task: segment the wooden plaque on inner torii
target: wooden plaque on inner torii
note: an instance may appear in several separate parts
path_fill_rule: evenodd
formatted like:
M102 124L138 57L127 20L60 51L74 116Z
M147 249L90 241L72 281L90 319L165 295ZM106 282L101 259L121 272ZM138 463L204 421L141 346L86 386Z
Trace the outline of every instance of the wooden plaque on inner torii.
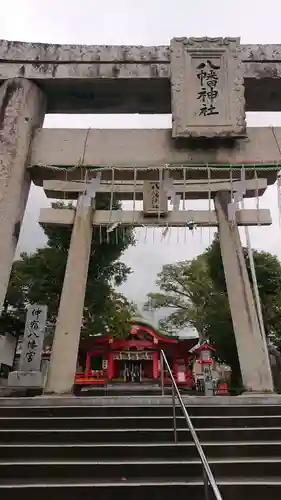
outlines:
M144 181L143 186L143 212L144 216L158 216L156 215L165 216L168 211L168 196L166 191L164 188L163 183L152 181Z

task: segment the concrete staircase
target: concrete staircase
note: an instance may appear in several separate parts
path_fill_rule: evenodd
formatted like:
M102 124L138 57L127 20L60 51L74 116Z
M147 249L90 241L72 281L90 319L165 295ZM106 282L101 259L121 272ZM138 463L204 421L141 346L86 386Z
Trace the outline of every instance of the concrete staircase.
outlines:
M0 497L6 500L14 500L25 496L30 500L87 499L100 498L104 500L128 499L141 500L169 500L174 497L204 500L201 463L184 419L178 408L178 445L173 442L172 409L167 398L102 398L98 400L74 399L70 400L35 398L29 401L25 399L17 401L0 400ZM220 404L212 405L190 398L189 411L224 500L256 500L264 498L268 500L281 500L281 404L262 405L241 403L242 398L237 398L235 405Z
M77 395L80 397L102 397L109 396L113 397L120 396L161 396L161 388L160 384L150 383L144 382L146 383L112 383L105 386L95 387L84 387ZM180 387L179 389L182 395L192 395L196 394L194 390L192 390ZM165 395L171 396L172 392L172 386L165 386Z

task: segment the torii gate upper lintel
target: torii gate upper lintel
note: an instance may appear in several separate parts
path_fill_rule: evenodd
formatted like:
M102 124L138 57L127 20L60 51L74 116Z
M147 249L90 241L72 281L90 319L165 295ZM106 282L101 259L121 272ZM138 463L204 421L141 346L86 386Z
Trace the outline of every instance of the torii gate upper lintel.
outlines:
M52 113L171 113L170 84L171 67L170 62L170 46L129 46L65 45L47 44L0 40L1 77L2 81L17 77L31 79L43 89L48 101L47 112ZM241 56L245 88L246 106L247 111L281 111L281 91L278 83L281 76L281 44L255 44L253 45L241 45Z

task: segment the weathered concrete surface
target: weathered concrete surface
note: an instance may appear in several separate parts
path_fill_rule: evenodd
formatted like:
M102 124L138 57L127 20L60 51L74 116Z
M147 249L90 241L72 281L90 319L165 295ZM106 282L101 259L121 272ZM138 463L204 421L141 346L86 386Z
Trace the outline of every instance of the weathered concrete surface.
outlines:
M0 407L46 407L89 406L110 406L114 405L121 406L140 406L155 405L172 406L172 398L168 396L141 396L89 397L77 397L45 395L31 398L26 398L6 397L0 398ZM235 397L227 396L215 396L211 397L197 396L182 396L187 407L192 406L255 406L259 405L272 406L281 406L281 395L261 395L259 396L239 396Z
M76 369L79 343L83 316L84 302L87 279L92 237L92 220L93 214L91 206L83 206L82 197L78 200L75 215L64 280L60 301L49 369L48 370L45 392L59 394L71 393L73 387Z
M93 217L92 224L99 226L108 225L120 222L123 225L134 226L134 227L146 225L147 226L161 226L165 227L167 223L171 226L178 227L182 227L186 224L191 221L197 226L201 227L218 226L218 220L215 211L201 210L169 211L166 217L144 217L143 212L139 211L97 210L93 212ZM64 209L44 208L40 210L39 222L42 226L47 225L57 224L69 226L74 224L75 218L75 210L69 209ZM243 226L270 225L272 221L270 210L266 209L255 210L253 209L246 209L244 210L238 210L236 214L237 224Z
M228 178L218 182L214 181L194 181L187 180L184 184L177 181L173 183L176 194L186 199L209 199L210 192L212 196L218 191L228 191L235 192L239 184L234 181L230 182ZM111 194L113 186L114 198L120 200L143 200L143 181L137 181L134 183L129 182L117 183L106 182L102 182L97 189L97 193L109 194ZM47 197L53 199L77 199L78 195L85 191L85 182L54 181L48 180L44 180L43 185L44 191ZM247 197L254 197L258 194L260 197L267 188L267 180L264 178L259 178L245 181L245 187L247 190Z
M208 167L200 165L200 167L194 166L186 168L186 175L183 167L168 167L170 177L176 182L184 183L188 177L188 182L204 183L221 182L231 182L231 177L233 182L241 180L241 164L236 168L232 168L221 166L214 169L210 167L209 171L211 179L209 180ZM52 169L45 166L36 166L28 168L33 181L37 185L42 186L44 181L67 182L79 182L87 177L89 179L96 174L96 169L90 167L58 168ZM257 179L266 181L268 185L276 182L277 174L281 167L279 163L275 164L264 164L260 167L255 164L246 166L245 171L246 180L253 182L257 188L246 193L246 197L255 197L258 190L261 196L266 188L258 188ZM123 182L134 183L134 168L126 167L124 168L118 167L114 169L114 182L118 183ZM138 169L137 174L138 181L150 180L159 181L159 167L150 167L143 169ZM112 167L102 167L101 172L102 181L112 183ZM188 191L187 199L205 199L207 192L204 187L199 197L199 191L192 193ZM61 197L67 199L67 195Z
M170 88L170 49L166 46L147 47L139 46L111 46L61 45L19 42L2 40L0 44L0 72L2 80L17 77L29 78L40 83L41 88L45 91L48 97L48 112L113 113L169 113L171 109ZM243 45L242 50L246 96L246 107L248 111L281 111L281 89L279 83L281 72L281 45Z
M219 223L219 231L220 245L227 291L238 353L244 388L250 392L273 392L273 385L272 376L267 348L261 334L258 318L243 252L243 250L237 225L228 222L227 209L230 198L230 193L226 192L217 194L214 199L217 216Z
M13 79L4 83L0 89L0 310L3 305L15 251L19 235L30 185L30 177L26 170L32 137L36 127L40 127L44 119L45 107L45 101L44 96L38 87L30 81L23 79Z
M166 64L170 63L170 46L137 46L123 45L119 46L113 45L79 45L59 44L27 42L0 40L0 50L1 60L8 62L12 61L17 62L27 62L58 63L58 61L64 63L71 63L75 62L82 63L104 63L117 62L122 63L126 62L131 63L148 63L150 64L154 62ZM249 63L281 62L281 44L249 44L247 45L241 45L242 60Z
M206 178L207 174L206 165L215 165L280 164L281 128L262 127L248 128L248 137L240 140L235 143L227 141L222 148L221 143L215 143L211 146L205 148L192 146L185 141L179 141L171 139L171 129L60 129L43 129L37 132L33 141L30 162L31 166L43 166L32 174L35 183L42 182L42 178L48 178L64 180L81 180L81 166L90 167L119 167L124 171L116 171L114 176L115 180L134 179L134 173L131 167L145 167L145 171L138 173L138 181L153 175L152 171L148 171L146 167L178 167L179 171L170 169L170 175L176 179L183 180L183 171L179 169L184 165L188 165L196 167L205 167L192 172L188 168L186 178ZM55 170L48 173L44 166L67 167L75 165L79 166L76 171L72 169L68 174ZM276 172L261 170L260 176L267 178L269 184L276 181ZM155 169L153 180L159 180L159 172ZM111 171L102 175L105 179L111 176ZM218 178L217 170L211 177Z
M9 374L9 378L8 383L9 388L29 388L27 389L36 388L42 388L43 384L43 374L39 371L14 371Z

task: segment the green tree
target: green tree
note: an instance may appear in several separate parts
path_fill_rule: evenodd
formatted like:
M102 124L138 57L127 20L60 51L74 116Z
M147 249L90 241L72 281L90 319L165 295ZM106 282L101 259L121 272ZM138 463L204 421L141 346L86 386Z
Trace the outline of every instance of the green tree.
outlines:
M170 332L174 332L184 327L192 326L196 328L201 338L208 338L215 345L219 360L231 365L233 376L233 385L238 386L241 382L239 363L228 300L218 238L216 237L210 247L202 254L192 260L164 266L158 277L157 282L160 292L149 294L146 307L152 309L166 309L167 314L161 322L161 326ZM260 296L262 304L266 334L278 339L281 335L281 265L276 257L265 252L254 251L254 258ZM243 249L250 278L249 261L247 250Z
M108 233L106 228L94 227L84 310L82 332L82 337L110 331L117 336L125 335L129 327L128 322L136 307L116 290L116 287L122 284L127 278L131 271L129 267L122 263L119 259L128 246L134 244L134 236L131 228L121 230L118 226L114 231ZM22 333L24 326L26 307L29 303L46 303L48 307L48 321L51 326L55 324L63 282L72 228L48 225L43 228L48 242L44 248L40 248L30 255L22 253L19 260L15 261L13 266L0 324L1 331L9 331L13 328L14 333ZM96 205L98 209L107 208L108 201L102 198L97 198ZM66 205L62 203L54 203L53 208L69 208L73 205ZM120 208L116 202L114 208Z
M172 309L173 311L160 321L160 326L172 334L176 333L178 330L187 326L194 326L198 331L202 339L206 334L205 316L200 311L205 311L206 302L209 296L212 285L208 272L206 261L203 255L191 261L186 261L177 263L164 265L162 270L158 275L156 283L161 292L151 293L148 296L148 300L144 307L147 309Z
M262 311L266 334L267 336L280 337L281 333L281 264L276 256L266 252L253 250L253 254L260 298L262 306ZM216 236L212 244L207 250L205 254L211 280L216 291L225 294L227 293L218 237ZM252 286L252 277L250 267L249 257L247 248L243 249L249 277Z

